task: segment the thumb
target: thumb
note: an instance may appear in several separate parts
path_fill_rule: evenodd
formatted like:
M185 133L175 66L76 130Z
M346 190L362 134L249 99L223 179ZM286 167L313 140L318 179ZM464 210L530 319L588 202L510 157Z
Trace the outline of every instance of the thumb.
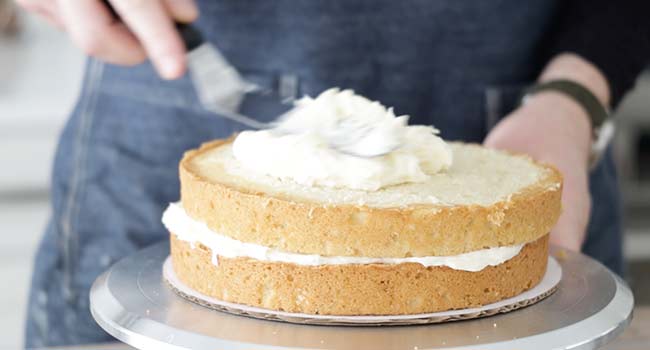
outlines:
M579 252L585 237L591 208L591 199L588 187L587 182L572 178L571 174L566 174L564 185L563 184L562 202L563 211L556 225L551 232L551 243Z
M169 14L175 21L183 23L190 23L197 19L199 15L199 11L197 6L194 0L164 0L164 5L167 10Z

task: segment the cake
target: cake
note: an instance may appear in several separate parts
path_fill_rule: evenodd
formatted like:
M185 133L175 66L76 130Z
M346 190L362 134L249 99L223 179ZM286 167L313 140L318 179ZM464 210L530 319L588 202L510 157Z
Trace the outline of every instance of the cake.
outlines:
M204 295L228 302L287 312L330 315L396 315L426 313L481 306L517 295L537 285L546 271L549 233L560 213L561 177L558 170L525 157L466 143L443 142L432 127L410 126L379 103L369 105L351 92L334 90L329 101L320 97L297 104L296 113L282 124L294 128L280 133L267 130L245 132L227 139L213 141L187 152L180 163L181 201L170 205L162 219L170 232L172 268L180 282ZM296 126L295 120L308 119L302 114L319 115L317 123L334 118L317 103L340 104L345 118L354 112L377 125L387 121L386 128L371 129L383 135L361 135L356 151L373 149L378 141L397 135L401 147L390 147L390 154L362 156L343 151L331 142L313 142L327 139L322 126ZM337 164L347 168L329 169Z

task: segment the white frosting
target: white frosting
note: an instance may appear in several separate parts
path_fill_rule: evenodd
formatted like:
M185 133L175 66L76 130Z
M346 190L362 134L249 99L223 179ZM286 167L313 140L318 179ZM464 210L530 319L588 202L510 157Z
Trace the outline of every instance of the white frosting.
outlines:
M306 185L374 191L391 185L426 181L429 175L448 169L452 162L452 150L438 135L438 130L432 127L419 125L407 126L408 116L395 116L393 110L356 94L351 90L328 89L315 98L305 97L295 102L295 107L281 118L273 129L256 131L247 131L240 133L233 143L233 156L251 171ZM387 151L391 152L380 156L373 156Z
M212 250L212 261L216 266L218 262L218 256L229 258L246 257L262 261L290 263L309 266L351 264L370 264L374 263L387 264L417 263L426 267L433 266L446 266L453 269L476 272L481 270L488 266L496 266L516 256L522 248L524 244L518 245L485 249L452 256L433 256L398 258L380 258L341 256L324 256L312 254L302 254L286 252L256 244L242 242L213 231L204 223L190 218L180 204L172 203L163 214L162 221L168 230L176 235L178 239L194 244L201 243Z

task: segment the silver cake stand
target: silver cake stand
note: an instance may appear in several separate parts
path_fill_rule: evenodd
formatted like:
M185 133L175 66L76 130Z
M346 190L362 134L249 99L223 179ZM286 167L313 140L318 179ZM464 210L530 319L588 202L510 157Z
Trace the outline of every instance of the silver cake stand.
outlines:
M552 252L562 266L563 276L557 291L549 297L536 304L510 313L479 319L421 326L350 327L301 325L255 319L218 312L192 303L176 295L162 278L162 265L169 252L167 243L163 241L117 263L96 280L90 293L91 311L98 324L116 338L138 349L350 349L358 350L405 349L413 350L449 348L480 349L597 349L617 336L630 322L634 302L632 292L621 279L599 263L584 255L553 248Z

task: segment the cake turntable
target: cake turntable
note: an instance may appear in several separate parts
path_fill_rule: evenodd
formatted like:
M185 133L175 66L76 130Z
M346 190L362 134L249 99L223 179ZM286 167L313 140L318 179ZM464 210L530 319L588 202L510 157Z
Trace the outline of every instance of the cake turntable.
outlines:
M388 326L319 326L262 320L215 311L189 301L177 295L163 278L163 264L169 253L168 243L162 242L118 262L96 280L90 293L91 311L98 324L114 337L138 349L406 349L514 349L595 349L610 341L630 323L634 301L631 291L621 279L599 263L584 255L554 248L550 251L562 267L562 278L555 293L533 305L508 313L483 318L430 325Z

